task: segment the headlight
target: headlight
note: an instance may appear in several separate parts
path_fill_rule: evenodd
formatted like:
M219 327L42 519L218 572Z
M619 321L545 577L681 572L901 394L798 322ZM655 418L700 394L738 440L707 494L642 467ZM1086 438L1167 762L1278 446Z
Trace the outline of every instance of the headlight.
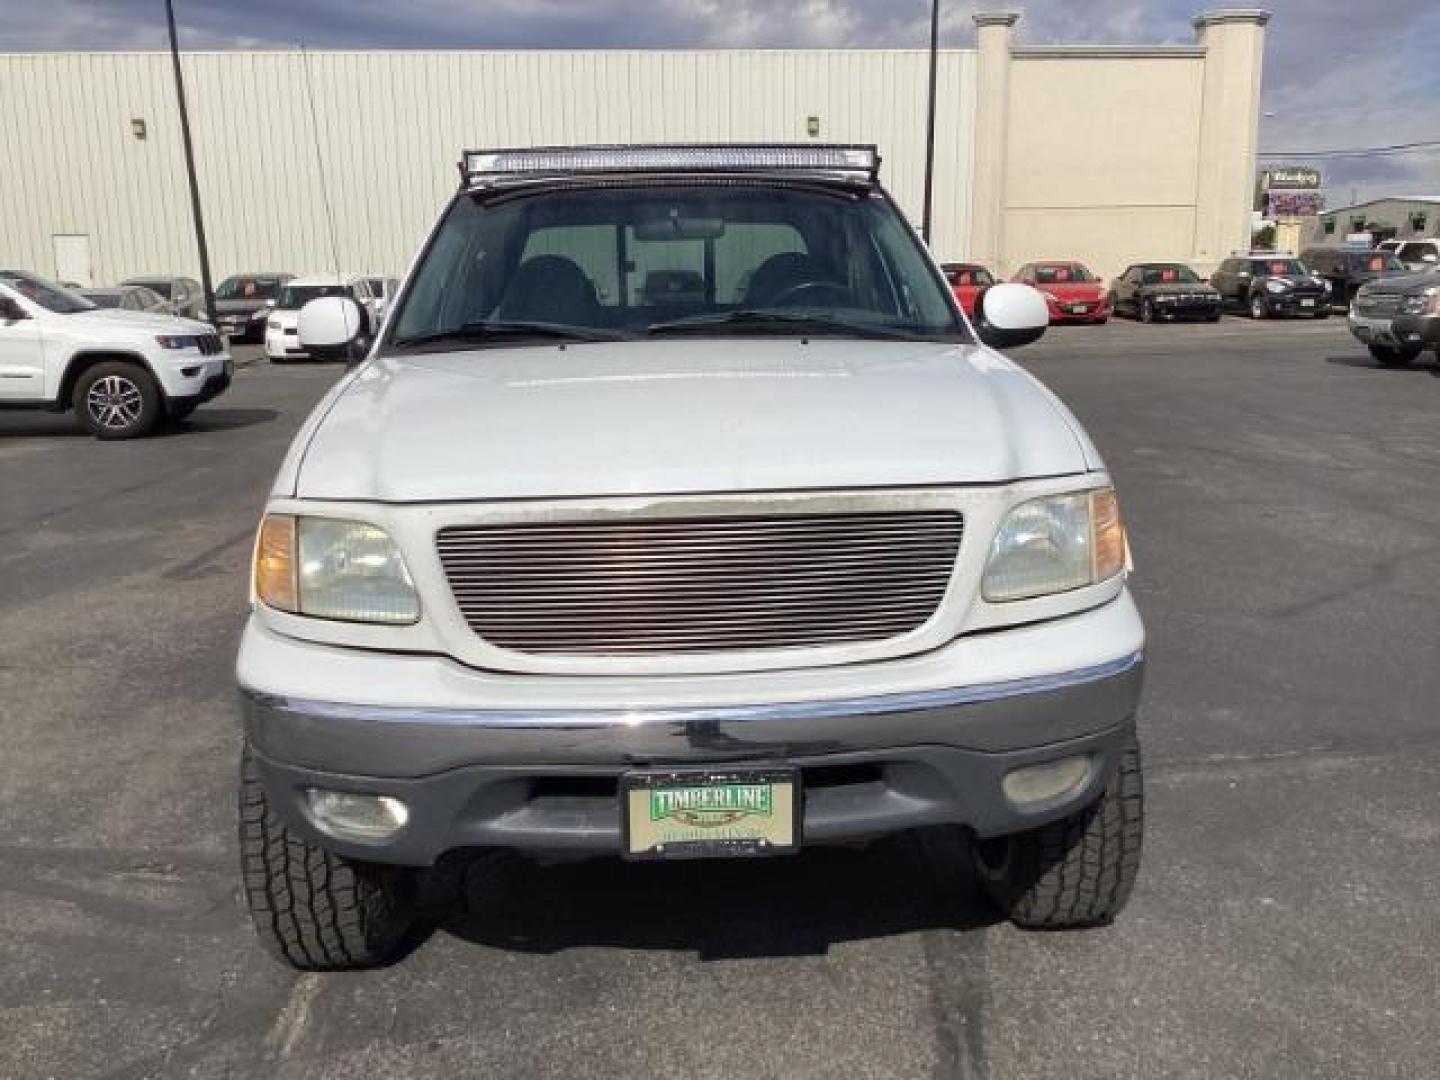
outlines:
M1012 509L994 538L982 584L982 596L989 602L1005 602L1065 592L1113 578L1124 569L1126 544L1115 491L1104 489L1037 498Z
M1419 294L1405 297L1401 302L1400 311L1405 314L1416 315L1435 314L1440 311L1440 287L1432 287Z
M262 308L250 313L249 317L250 321L264 320L269 314L268 309Z
M420 613L419 599L401 556L389 535L376 526L355 521L276 514L264 517L256 550L255 585L257 597L269 607L297 614L344 621L392 624L416 623Z
M163 348L169 350L182 350L197 347L199 343L199 338L193 335L157 335L155 341Z
M1288 290L1288 285L1282 282L1274 280L1266 280L1265 287L1267 291L1273 294L1283 293Z

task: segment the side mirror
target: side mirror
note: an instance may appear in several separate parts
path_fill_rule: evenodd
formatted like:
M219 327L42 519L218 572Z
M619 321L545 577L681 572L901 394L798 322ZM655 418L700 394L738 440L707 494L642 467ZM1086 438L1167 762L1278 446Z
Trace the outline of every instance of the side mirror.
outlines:
M361 338L364 325L364 319L359 304L350 297L319 297L306 303L299 312L297 329L301 348L320 359L348 359Z
M29 319L29 314L16 301L8 297L0 297L0 320L11 322Z
M1003 283L991 286L980 294L976 303L976 328L982 342L988 346L999 349L1010 349L1031 343L1042 337L1049 324L1048 304L1040 291L1027 285L1012 283Z

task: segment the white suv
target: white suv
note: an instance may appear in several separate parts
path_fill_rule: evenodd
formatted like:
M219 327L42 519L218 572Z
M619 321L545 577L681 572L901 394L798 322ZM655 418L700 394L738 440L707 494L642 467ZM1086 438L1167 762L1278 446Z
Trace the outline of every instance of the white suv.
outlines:
M1002 911L1023 927L1103 925L1126 904L1140 862L1142 802L1137 724L1144 630L1127 588L1128 552L1111 477L1074 416L1038 382L995 351L1039 338L1049 320L1044 297L1024 284L996 284L978 297L976 328L880 183L873 146L603 147L467 153L460 189L404 284L370 357L339 381L302 427L273 485L256 543L251 609L236 666L246 705L239 836L245 887L257 932L288 963L313 970L383 963L415 919L423 873L450 853L501 848L548 857L609 855L632 860L751 857L923 828L972 846L979 874ZM301 347L327 351L350 346L362 320L353 300L325 297L299 314Z
M0 269L0 408L43 408L59 412L73 408L79 421L100 439L123 439L149 434L164 418L178 420L228 388L234 369L220 336L207 324L166 315L101 308L73 291L28 272Z
M301 346L298 335L298 317L301 308L311 300L326 297L342 297L354 300L363 312L361 342L367 342L379 324L376 308L377 301L372 292L368 278L355 274L299 276L287 282L280 288L265 324L264 349L266 357L273 362L309 359L311 355Z

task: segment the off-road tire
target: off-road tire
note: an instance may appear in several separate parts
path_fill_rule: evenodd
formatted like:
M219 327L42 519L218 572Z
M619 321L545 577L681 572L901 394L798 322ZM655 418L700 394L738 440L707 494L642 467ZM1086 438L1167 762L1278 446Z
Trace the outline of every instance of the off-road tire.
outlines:
M160 387L147 369L140 363L117 360L97 363L85 370L76 381L72 392L71 405L80 424L98 439L118 440L142 437L151 433L164 417L164 402Z
M274 814L248 752L242 757L239 802L239 832L243 889L256 932L268 948L290 966L303 971L355 970L381 966L391 959L416 918L419 902L419 871L412 868L366 863L345 858L313 845L291 832Z
M1123 752L1116 772L1098 801L1071 816L1027 832L975 843L975 866L993 901L1015 926L1028 929L1068 929L1108 925L1126 905L1138 874L1143 836L1143 791L1139 745L1133 741Z
M1410 347L1372 344L1367 347L1371 355L1380 364L1387 367L1404 367L1409 365L1420 356L1421 349Z

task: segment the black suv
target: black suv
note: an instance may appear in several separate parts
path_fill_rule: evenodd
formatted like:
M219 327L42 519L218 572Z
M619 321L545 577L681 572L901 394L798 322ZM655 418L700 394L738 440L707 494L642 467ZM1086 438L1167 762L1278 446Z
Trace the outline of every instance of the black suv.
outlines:
M1378 278L1401 275L1407 272L1407 268L1393 253L1365 248L1317 247L1302 251L1301 260L1305 266L1331 284L1331 304L1347 308L1361 286Z
M1244 310L1257 319L1287 315L1303 315L1326 319L1330 313L1330 285L1321 278L1310 273L1306 266L1289 254L1274 252L1257 252L1227 258L1211 276L1210 283L1221 295L1224 304Z

